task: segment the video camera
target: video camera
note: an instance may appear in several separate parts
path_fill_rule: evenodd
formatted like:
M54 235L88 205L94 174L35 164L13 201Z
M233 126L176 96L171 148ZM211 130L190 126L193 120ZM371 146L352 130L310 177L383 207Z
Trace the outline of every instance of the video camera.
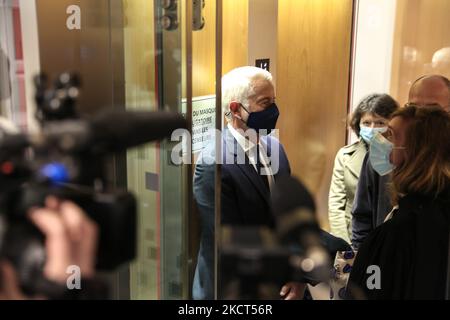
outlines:
M44 239L42 234L26 217L27 211L33 207L43 206L45 198L49 195L72 201L81 207L99 226L99 239L97 261L97 270L109 271L134 258L136 253L136 200L132 194L124 190L116 190L107 185L106 158L116 152L124 151L128 148L167 137L177 128L187 128L187 122L180 114L172 112L156 112L113 110L102 112L90 118L82 118L76 111L76 102L80 92L80 81L76 75L64 73L57 78L53 88L49 88L47 76L40 75L35 78L36 93L35 98L37 106L36 115L41 127L39 133L27 134L12 134L4 133L0 135L0 216L7 227L0 239L0 258L4 257L12 262L18 273L22 290L29 295L44 293L47 287L42 272L45 261Z
M272 211L275 217L276 226L274 230L264 226L222 226L220 249L220 273L222 277L220 282L224 287L219 290L222 294L222 299L279 299L279 293L282 286L289 282L299 282L313 285L330 280L333 254L329 252L325 242L326 233L320 230L315 215L315 206L313 198L300 181L292 177L286 177L278 179L271 193L271 199Z

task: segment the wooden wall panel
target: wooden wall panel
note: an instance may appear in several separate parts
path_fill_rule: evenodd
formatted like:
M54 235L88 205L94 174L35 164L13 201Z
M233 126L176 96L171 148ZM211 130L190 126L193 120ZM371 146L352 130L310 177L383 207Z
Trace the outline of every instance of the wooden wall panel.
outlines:
M223 60L222 73L224 74L237 67L247 65L248 57L248 25L249 21L248 16L249 5L248 0L223 0Z
M127 150L127 188L138 197L138 234L137 257L130 265L130 299L160 299L160 275L158 271L161 264L159 255L152 256L147 253L153 250L161 251L159 235L160 235L160 220L159 194L147 188L144 177L144 172L160 172L158 160L159 154L155 145L151 144L143 147ZM124 38L125 87L126 95L126 109L143 108L154 110L157 108L156 95L155 39L154 34L154 6L153 1L141 0L123 0Z
M215 92L215 66L216 56L215 52L216 30L216 6L215 1L206 1L204 12L206 23L204 29L193 32L192 48L193 92L193 97L214 94ZM248 52L247 48L248 42L248 0L223 0L223 62L222 72L225 73L236 67L246 65L247 63Z
M287 151L294 174L298 176L315 195L320 220L324 228L328 228L327 209L328 194L335 153L345 144L346 128L345 120L347 112L353 0L283 0L279 1L278 46L277 99L281 113L279 121L280 138Z
M391 93L402 104L407 102L408 94L411 83L422 74L437 73L450 77L450 20L447 15L450 11L450 1L446 0L397 0L396 27L394 39L394 46L391 87ZM434 64L432 58L435 57Z
M156 74L155 61L155 43L153 18L154 14L153 2L142 0L123 0L124 14L124 29L125 71L126 99L128 108L135 107L150 107L156 110L155 89Z
M215 1L206 1L204 11L205 21L205 25L203 29L198 31L193 31L192 46L193 93L193 97L214 94L215 90L215 63L216 57L215 52L216 16L216 6Z
M62 72L75 71L80 75L82 82L81 93L77 109L84 114L97 113L100 109L110 107L114 102L112 89L113 71L111 67L110 14L108 0L91 1L85 0L62 0L58 1L48 0L40 0L36 2L41 70L50 76L51 81ZM78 5L81 10L81 30L67 30L66 21L69 15L65 12L70 5Z

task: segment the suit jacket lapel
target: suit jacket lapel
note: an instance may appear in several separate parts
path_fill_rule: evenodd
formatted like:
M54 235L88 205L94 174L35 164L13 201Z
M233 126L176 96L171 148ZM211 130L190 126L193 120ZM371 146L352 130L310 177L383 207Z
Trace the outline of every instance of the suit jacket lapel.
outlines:
M254 168L251 164L247 163L248 164L239 164L237 165L239 168L252 183L255 187L260 195L268 205L269 203L270 193L266 186L264 184L261 178Z
M245 164L238 164L238 153L242 152L243 155L244 151L241 147L237 142L229 131L230 130L224 130L225 132L224 142L225 146L224 155L228 153L233 155L234 163L244 174L250 181L255 187L258 192L267 204L269 204L269 199L270 195L269 191L263 182L261 178L254 168L250 163L246 154L245 157ZM226 155L223 160L226 161Z
M283 156L282 151L283 153L282 149L277 142L273 140L276 138L272 138L269 136L263 136L260 141L266 152L267 157L270 162L273 161L272 156L272 148L279 148L278 151L278 155L277 153L278 159L275 161L278 161L278 165L281 166L281 160ZM274 181L276 182L281 172L281 167L278 167L277 173L274 173L273 176ZM269 165L273 165L273 162L272 164Z

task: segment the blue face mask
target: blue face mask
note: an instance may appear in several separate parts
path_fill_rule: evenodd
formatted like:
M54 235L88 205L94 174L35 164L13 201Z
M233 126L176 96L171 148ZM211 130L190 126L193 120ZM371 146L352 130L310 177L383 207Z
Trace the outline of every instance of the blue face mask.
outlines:
M242 106L249 115L246 125L250 128L255 129L259 134L259 130L266 130L268 134L275 128L279 114L279 110L276 104L272 102L272 105L262 111L258 112L254 112L250 113L244 106Z
M403 147L394 147L394 145L381 134L377 133L371 140L369 156L370 161L373 168L380 176L386 175L392 172L396 167L391 163L389 158L391 153L394 149L406 149Z
M374 170L381 176L389 174L395 168L393 164L392 165L389 158L394 146L394 145L380 134L378 132L371 141L370 148L369 156L371 164Z
M373 128L365 126L361 126L360 129L360 135L363 140L368 144L370 144L371 141L373 137L374 137L376 133L381 133L381 134L386 132L388 128L386 127Z

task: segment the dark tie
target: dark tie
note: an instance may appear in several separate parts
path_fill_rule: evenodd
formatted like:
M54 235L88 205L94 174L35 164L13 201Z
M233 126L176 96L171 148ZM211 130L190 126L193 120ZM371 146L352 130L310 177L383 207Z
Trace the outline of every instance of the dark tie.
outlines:
M262 164L260 157L259 147L259 145L257 149L258 150L257 155L257 164L256 162L257 173L263 182L263 183L270 192L269 180L268 182L268 176L261 173L267 171L263 169L266 167Z

